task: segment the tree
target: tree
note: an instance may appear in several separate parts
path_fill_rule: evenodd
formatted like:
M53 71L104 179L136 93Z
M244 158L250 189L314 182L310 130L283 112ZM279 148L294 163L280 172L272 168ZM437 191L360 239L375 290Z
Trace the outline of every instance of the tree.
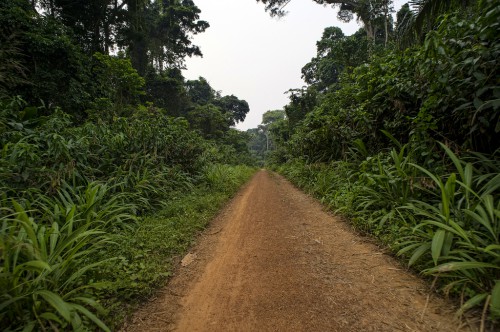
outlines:
M274 146L273 142L273 138L278 138L278 130L277 130L280 126L279 124L286 119L286 115L285 111L281 110L271 110L264 113L262 117L262 123L258 127L259 131L260 131L265 135L266 139L266 151L272 150ZM275 135L273 137L273 131Z
M217 139L223 137L224 133L229 130L229 121L228 116L221 111L221 109L211 104L207 104L205 105L197 105L189 112L187 116L192 128L199 131L205 138L212 139Z
M31 0L33 9L38 10L40 15L46 15L56 19L73 31L75 35L75 40L89 56L97 51L106 54L116 45L118 31L132 21L127 21L127 13L134 9L134 3L129 3L123 0Z
M93 83L90 77L90 59L74 41L72 31L51 16L40 16L26 0L5 0L0 3L0 42L4 51L4 61L0 67L10 63L10 69L17 69L18 78L12 77L13 71L9 71L5 78L6 83L3 94L12 96L21 95L30 104L39 104L41 100L49 108L56 106L62 107L72 114L78 117L83 116L83 111L90 103L90 92Z
M215 99L218 93L213 89L205 78L199 76L198 80L188 80L186 83L186 90L189 97L194 104L204 105L209 103Z
M113 114L115 116L121 116L126 115L127 106L137 106L139 102L139 96L144 94L143 88L145 84L145 80L137 72L132 66L130 60L119 56L112 56L96 53L94 57L96 61L93 71L97 80L98 89L97 90L100 95L111 102Z
M360 65L368 60L368 45L366 37L362 30L360 30L352 36L345 36L340 28L336 27L329 27L324 30L323 35L321 40L317 42L317 56L302 68L302 77L306 83L312 85L320 92L324 91L334 84L338 82L343 71L347 70L351 70L355 67Z
M249 111L249 105L245 100L241 100L233 95L221 96L220 92L213 89L205 78L199 76L199 80L190 80L186 82L186 90L188 96L194 104L203 105L211 104L219 108L228 120L229 125L233 126L237 123L244 121L246 115Z
M169 67L182 68L185 56L202 56L201 51L198 46L192 45L191 40L192 35L205 31L210 26L207 22L199 19L200 10L192 0L31 0L31 9L42 16L47 16L57 20L73 31L75 40L89 56L97 52L109 54L110 50L116 47L127 51L134 67L143 77L146 73L148 66L153 67L160 72ZM23 1L29 5L27 0Z
M337 15L340 20L346 22L351 21L356 14L357 19L362 22L368 38L370 40L374 43L378 28L376 23L377 19L382 17L384 22L386 39L387 40L389 31L388 26L390 18L389 14L392 10L392 0L347 0L342 1L338 0L312 0L315 2L322 5L331 5L339 8ZM292 0L257 0L257 2L262 2L265 6L266 11L269 11L272 16L282 16L287 13L283 10Z
M91 54L95 52L102 52L107 54L112 43L111 34L112 29L111 25L115 20L115 12L111 13L112 0L54 0L52 3L52 11L57 13L59 20L65 25L71 28L75 34L75 36L79 43L87 53Z
M248 143L248 147L252 155L257 161L260 166L264 165L265 154L267 150L267 145L268 141L265 133L263 129L259 125L259 128L255 128L249 129L246 132L249 137Z
M200 9L190 0L126 0L127 6L127 20L129 24L122 29L123 40L122 45L128 48L133 65L141 75L145 74L148 65L161 72L166 67L182 67L185 56L202 56L200 48L191 44L191 36L205 31L210 25L205 21L199 20Z
M417 43L423 42L426 33L434 28L436 19L440 16L446 13L459 8L465 9L478 1L473 0L414 0L410 2L412 8L407 4L402 7L397 16L398 41L401 46L408 46ZM479 1L480 6L488 3L488 1Z
M28 83L25 79L26 75L25 72L25 68L19 58L21 55L18 48L19 44L15 40L13 35L6 37L0 37L0 99L7 97L8 91L21 84Z
M149 50L151 54L150 64L161 72L166 67L172 66L182 68L185 56L202 56L201 49L197 46L192 44L190 38L193 35L204 32L209 26L208 22L199 19L200 9L196 6L192 0L165 0L161 1L155 1L150 7L150 19L153 23L149 31Z
M223 112L229 116L232 127L237 123L245 121L246 115L249 111L249 107L248 103L244 100L239 100L236 96L232 95L224 96L216 100L214 103L221 108Z
M146 75L146 101L153 103L158 107L166 110L167 114L178 117L185 115L185 114L190 106L190 99L187 94L185 86L185 80L180 69L176 68L170 68L160 72L150 69Z
M291 128L295 127L308 113L312 111L317 104L318 92L314 86L304 87L300 89L292 89L288 91L290 102L289 104L285 106L284 110L288 119Z

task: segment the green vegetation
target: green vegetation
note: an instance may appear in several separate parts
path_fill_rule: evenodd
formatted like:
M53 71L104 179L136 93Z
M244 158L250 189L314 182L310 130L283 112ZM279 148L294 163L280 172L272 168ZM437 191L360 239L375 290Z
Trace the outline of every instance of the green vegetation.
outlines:
M500 5L494 1L449 2L448 1L417 1L415 7L404 6L398 14L398 23L385 30L385 13L374 6L371 18L376 30L390 32L374 38L364 37L362 31L346 38L338 28L327 28L318 44L318 55L301 71L308 86L291 92L290 102L284 109L287 118L272 120L266 162L301 187L312 193L331 209L347 217L358 230L376 236L411 267L434 280L433 285L460 303L460 314L467 310L476 310L482 319L481 329L497 324L500 317L500 149L498 137L500 131L499 36ZM390 5L391 1L352 1L353 5L348 9L344 3L341 7L360 17L363 4L376 3ZM286 1L263 1L270 11L279 9ZM337 1L315 1L319 3L337 4Z
M204 78L187 82L181 74L184 56L202 55L198 47L191 45L190 37L207 29L209 23L199 20L199 10L192 1L45 1L7 0L0 3L0 319L5 331L86 330L116 330L133 308L165 283L177 258L185 252L195 237L219 209L254 172L254 161L247 147L248 135L230 127L243 120L249 110L248 104L234 96L223 96L216 92Z
M132 228L126 230L113 238L115 245L106 250L100 252L100 257L104 260L108 257L115 257L115 261L105 264L98 273L100 279L114 281L110 286L101 290L100 297L109 311L107 317L115 317L107 322L111 325L118 324L142 301L153 295L154 291L165 283L166 277L170 276L178 258L190 248L196 235L201 231L227 201L254 173L254 168L246 166L232 166L215 164L206 167L201 175L203 184L192 188L186 193L177 193L164 202L162 208L154 214L143 218Z
M201 51L189 38L209 28L193 1L119 0L72 1L62 0L2 0L0 9L0 322L7 331L112 329L118 327L129 311L165 282L174 264L221 205L253 174L252 165L267 163L319 197L325 205L348 217L357 229L375 235L417 271L436 280L432 284L461 303L460 311L479 310L483 331L487 323L494 327L500 319L500 250L499 65L500 5L494 0L464 1L417 0L399 10L396 25L392 21L390 0L313 0L319 4L337 6L339 18L347 22L356 17L364 28L349 37L336 27L325 28L316 56L301 70L307 87L289 90L290 103L282 109L264 113L262 126L244 133L231 127L246 118L248 104L234 95L221 95L204 78L186 81L181 72L186 56L201 56ZM283 15L288 0L260 0L273 15Z
M255 171L247 166L213 165L205 167L196 183L186 176L178 175L178 181L185 181L184 186L169 182L176 190L164 196L159 209L154 213L139 218L135 211L140 204L135 204L134 199L147 201L146 197L120 191L116 193L107 185L94 182L83 188L76 189L66 186L53 199L37 193L31 200L23 200L26 209L13 199L11 208L8 203L2 204L2 257L3 267L0 283L2 287L1 316L6 328L14 329L20 327L37 330L56 327L78 329L94 324L107 331L109 326L119 325L129 312L139 303L147 299L169 276L175 259L189 248L194 238L222 206ZM147 186L147 179L143 177L141 187ZM150 190L165 188L150 186Z

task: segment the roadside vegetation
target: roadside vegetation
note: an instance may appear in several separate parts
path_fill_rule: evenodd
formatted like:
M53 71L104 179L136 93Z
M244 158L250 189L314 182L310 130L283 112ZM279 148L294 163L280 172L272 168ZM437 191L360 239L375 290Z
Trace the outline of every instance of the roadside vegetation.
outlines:
M313 194L332 210L346 217L356 229L376 236L414 270L429 278L433 288L456 300L460 315L469 310L475 312L482 330L497 327L500 317L500 153L499 147L500 113L499 63L500 7L497 1L460 1L415 1L413 7L406 5L397 13L397 22L386 27L385 5L390 6L391 1L368 1L381 4L378 12L373 5L371 18L363 11L371 8L341 5L339 16L348 14L361 20L371 19L378 33L364 29L351 36L346 36L336 27L327 28L318 44L318 54L301 71L308 86L290 91L290 103L282 110L268 111L261 126L254 130L253 149L271 167L283 174L300 187ZM279 9L284 2L270 0L265 2L268 10ZM335 6L337 1L321 1ZM269 121L271 114L281 114ZM264 145L268 136L272 142Z
M116 330L133 308L166 282L177 260L218 210L254 172L254 161L247 148L248 135L231 127L243 120L249 110L248 104L234 96L224 96L214 90L204 78L188 81L181 74L184 56L201 55L200 49L190 43L190 37L207 29L209 24L199 19L199 9L190 1L102 1L86 2L7 0L0 3L0 320L4 331Z

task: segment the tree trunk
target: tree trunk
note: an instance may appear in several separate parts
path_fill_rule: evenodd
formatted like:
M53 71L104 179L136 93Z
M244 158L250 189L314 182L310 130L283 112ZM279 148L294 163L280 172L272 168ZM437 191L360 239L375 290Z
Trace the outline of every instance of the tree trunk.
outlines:
M131 29L131 36L129 48L132 65L142 77L145 74L148 60L147 57L147 46L144 28L144 6L142 0L130 0L127 2Z
M385 1L384 6L385 24L385 42L384 47L387 48L388 40L388 32L389 8L389 1Z
M368 41L369 39L370 44L375 44L375 35L376 31L371 21L366 21L368 22L364 22L365 28L367 35Z
M110 39L110 20L111 20L106 14L105 19L103 22L104 38L104 53L107 55L109 55L109 50L111 42Z

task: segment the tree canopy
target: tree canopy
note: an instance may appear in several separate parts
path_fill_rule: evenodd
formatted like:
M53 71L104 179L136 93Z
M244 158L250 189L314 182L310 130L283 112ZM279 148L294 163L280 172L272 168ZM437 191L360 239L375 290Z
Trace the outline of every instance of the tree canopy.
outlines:
M385 36L384 38L387 44L388 33L388 29L391 19L390 14L392 11L392 0L354 0L350 1L328 0L312 0L318 4L326 6L330 5L334 7L338 8L337 15L340 21L348 22L355 18L362 23L368 38L374 42L379 30L384 30ZM292 0L257 0L257 2L262 2L265 6L265 10L269 12L273 16L282 16L286 14L285 8Z

